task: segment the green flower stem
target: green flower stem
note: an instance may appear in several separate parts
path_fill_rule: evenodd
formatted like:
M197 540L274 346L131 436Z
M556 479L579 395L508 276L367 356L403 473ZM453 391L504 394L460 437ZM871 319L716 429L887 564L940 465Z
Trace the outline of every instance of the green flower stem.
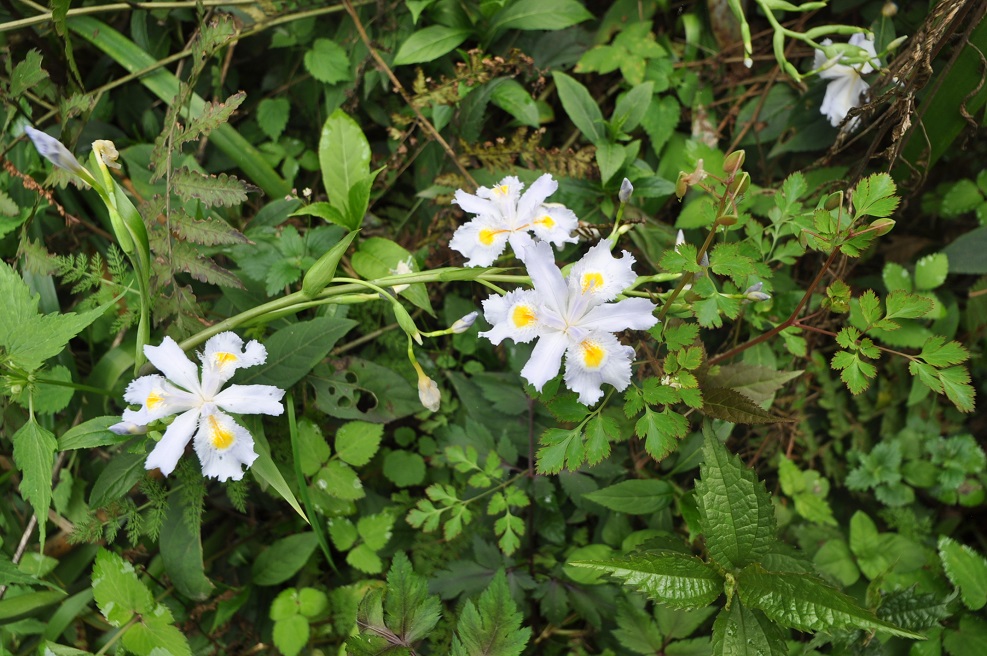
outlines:
M33 383L71 388L79 391L100 394L106 396L113 396L113 392L105 389L72 382L41 378L34 378Z

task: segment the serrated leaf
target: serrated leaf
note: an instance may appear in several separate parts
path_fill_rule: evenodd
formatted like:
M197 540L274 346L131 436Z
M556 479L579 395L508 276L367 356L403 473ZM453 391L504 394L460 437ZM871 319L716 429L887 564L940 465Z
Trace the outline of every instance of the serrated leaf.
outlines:
M715 245L710 254L710 268L719 275L729 276L738 286L743 287L749 275L755 274L754 262L748 257L740 253L740 245L736 242L726 242Z
M714 568L695 556L667 552L659 554L654 554L617 558L605 561L570 561L568 565L606 572L626 585L647 595L652 600L676 608L689 609L704 608L717 599L723 592L724 579Z
M673 273L691 272L694 273L699 272L701 268L697 262L698 252L694 244L683 243L678 245L673 249L669 249L664 252L660 261L659 266L666 271Z
M554 428L548 429L540 436L540 442L542 446L537 453L537 468L539 473L546 474L558 473L565 467L571 470L577 469L585 460L585 453L582 437L582 429L578 428L569 430Z
M227 287L242 289L243 285L234 273L222 267L210 258L204 256L196 250L193 246L186 242L174 241L171 246L172 266L175 271L183 271L200 281Z
M521 627L524 616L518 609L511 596L504 570L499 570L474 606L473 600L467 601L458 619L451 652L453 656L520 656L531 637L531 629Z
M256 110L256 116L258 124L266 136L273 141L279 139L289 121L291 106L288 98L281 97L277 98L264 98L258 104Z
M158 656L164 653L174 656L192 656L188 641L184 634L172 624L174 619L167 607L159 604L153 615L149 617L142 617L141 621L131 626L123 635L121 642L124 647L138 656Z
M337 498L351 501L365 497L366 493L358 476L352 468L340 460L331 460L321 468L315 477L314 484L329 495Z
M675 412L666 407L661 413L646 407L644 416L635 424L635 433L640 437L644 438L646 451L658 462L674 451L680 439L688 432L688 422L682 415Z
M665 645L664 637L651 615L625 601L619 601L617 607L616 621L618 628L612 632L614 636L624 648L636 654L651 655L661 652Z
M119 627L125 624L136 614L143 615L151 613L155 607L155 602L149 590L138 578L133 566L118 555L101 547L97 553L93 569L92 582L93 596L100 610L111 626Z
M923 635L903 629L881 619L857 603L854 599L813 577L802 573L770 572L756 563L746 566L737 577L737 588L742 602L749 607L761 610L769 619L782 625L804 631L821 631L830 632L836 629L880 630L901 637L913 639L924 639Z
M619 436L619 428L617 423L613 418L600 415L596 415L587 424L585 429L586 437L585 451L586 455L586 462L591 466L599 463L610 455L611 449L611 441Z
M959 590L964 604L970 609L976 611L987 605L987 560L983 556L966 545L957 542L949 537L941 536L938 543L938 549L945 573L950 580Z
M304 66L315 79L328 84L334 84L351 80L352 76L349 59L346 50L332 40L318 37L312 44L311 48L304 54Z
M896 195L896 186L890 175L881 173L869 176L860 182L853 192L852 201L858 219L863 216L870 216L878 218L888 217L897 207L899 200Z
M911 294L901 290L894 290L885 299L887 319L910 319L923 317L933 310L933 301L927 297L915 294Z
M942 368L962 363L969 359L969 352L961 343L954 341L946 342L946 337L935 335L926 340L919 355L926 363L937 368Z
M779 626L770 620L760 610L748 608L736 598L729 609L725 608L718 614L713 626L712 639L712 654L723 656L788 656L789 652L785 643L786 636Z
M703 406L700 411L707 416L736 423L749 424L760 424L785 422L793 420L774 415L759 406L746 396L732 389L726 388L713 387L703 389Z
M363 466L369 463L378 450L383 434L384 425L360 421L352 421L340 426L337 430L335 438L335 445L338 456L345 462L354 466Z
M773 398L775 392L782 387L789 381L799 377L805 371L801 370L791 371L778 371L769 367L744 363L721 365L717 374L707 378L707 384L714 388L728 388L738 392L748 398L756 404L760 404Z
M200 201L208 207L219 206L231 207L243 203L247 200L247 187L245 183L234 177L223 173L216 175L205 175L183 167L172 172L171 182L175 193L186 202L194 198Z
M873 364L863 361L858 354L845 351L839 351L833 357L831 365L834 370L841 370L841 378L853 394L860 394L870 386L870 380L876 376L876 368Z
M14 462L21 474L20 493L23 498L30 503L38 520L41 544L45 542L48 511L52 496L52 472L54 464L54 454L58 446L54 434L31 419L12 435Z
M435 626L441 615L439 596L428 594L427 580L414 572L410 561L403 552L397 552L394 556L387 578L386 596L384 605L387 625L393 631L407 644L420 640Z
M696 498L700 515L700 523L710 558L726 567L737 569L756 561L770 550L775 541L776 527L774 508L764 486L752 471L743 465L737 456L730 454L717 438L708 433L703 446L704 459L699 480L696 485Z
M42 56L39 50L33 48L24 53L23 59L14 68L10 78L9 94L11 98L17 98L21 96L27 91L49 77L48 73L42 68Z
M965 366L955 366L945 369L941 369L937 374L945 394L962 413L972 412L975 408L975 389L969 384L970 378L969 373Z
M224 221L210 217L199 220L185 218L172 222L171 229L183 240L201 245L212 246L234 244L245 244L250 241L239 231L231 227Z
M681 324L665 327L663 335L666 345L669 351L676 351L694 343L698 336L699 326L693 323L679 323Z
M233 114L246 98L246 92L240 91L228 97L223 103L209 101L205 102L200 113L197 117L190 119L186 128L177 134L172 141L172 147L208 136L212 131L229 122ZM152 182L158 177L152 177Z
M647 480L627 480L583 495L583 498L588 499L614 511L630 514L650 514L667 507L671 504L673 493L671 485L664 481L649 479Z

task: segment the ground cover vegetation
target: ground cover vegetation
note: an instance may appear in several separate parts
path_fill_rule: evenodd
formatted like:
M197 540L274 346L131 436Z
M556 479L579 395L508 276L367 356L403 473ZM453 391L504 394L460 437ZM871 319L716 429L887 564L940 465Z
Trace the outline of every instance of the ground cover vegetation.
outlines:
M986 6L977 0L892 1L426 0L302 2L215 0L115 4L0 2L0 303L0 654L51 654L657 655L884 654L979 656L987 652L987 558L983 394L987 330Z

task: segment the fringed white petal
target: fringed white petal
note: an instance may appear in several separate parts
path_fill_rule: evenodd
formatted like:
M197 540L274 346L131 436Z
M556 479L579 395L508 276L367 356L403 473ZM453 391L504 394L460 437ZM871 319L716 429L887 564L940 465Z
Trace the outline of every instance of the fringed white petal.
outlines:
M612 300L635 281L636 277L632 269L635 259L627 252L623 250L621 258L615 258L611 252L607 241L601 241L590 249L583 258L574 264L568 278L569 285L577 285L582 293L592 295L596 300L596 304Z
M145 345L144 352L150 362L170 381L189 392L198 393L200 389L197 366L188 358L184 352L172 338L166 336L159 346Z
M490 266L503 252L510 233L497 224L491 216L481 216L459 227L454 234L449 246L467 258L466 265L471 267L482 266Z
M555 192L558 187L558 183L553 179L551 174L546 173L538 178L524 193L517 202L517 215L519 220L527 222L549 196Z
M274 386L273 385L232 385L225 389L214 397L215 404L224 410L236 414L255 414L280 415L285 411L281 401L286 391Z
M220 481L233 480L241 480L244 472L243 466L249 468L258 456L254 449L254 443L249 431L235 422L232 418L219 411L202 417L199 431L195 434L194 447L199 458L204 476L216 478Z
M148 456L145 463L145 468L149 470L157 468L166 476L172 472L183 454L186 446L195 432L199 421L200 413L199 409L195 408L187 411L177 417L165 432L161 440L157 443Z
M658 320L653 314L657 306L649 300L641 298L632 298L594 307L588 312L579 324L584 327L593 330L613 333L628 329L639 330L645 330L655 325Z
M521 371L522 376L540 392L545 383L557 375L561 366L562 358L569 344L568 338L562 333L550 333L542 336L536 344L528 361Z
M629 385L631 374L631 364L635 351L630 347L621 345L614 336L608 333L592 333L582 342L573 345L566 351L565 384L569 389L579 394L579 401L587 405L594 405L603 395L601 385L606 382L621 391Z

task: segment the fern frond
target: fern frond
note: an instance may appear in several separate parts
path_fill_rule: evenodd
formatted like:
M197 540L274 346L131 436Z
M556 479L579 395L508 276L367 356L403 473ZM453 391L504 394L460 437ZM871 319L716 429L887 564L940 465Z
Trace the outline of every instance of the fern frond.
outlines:
M216 205L231 206L245 202L248 185L235 177L223 174L209 176L198 173L182 167L174 173L171 180L174 192L183 200L197 199L207 206L211 207Z

